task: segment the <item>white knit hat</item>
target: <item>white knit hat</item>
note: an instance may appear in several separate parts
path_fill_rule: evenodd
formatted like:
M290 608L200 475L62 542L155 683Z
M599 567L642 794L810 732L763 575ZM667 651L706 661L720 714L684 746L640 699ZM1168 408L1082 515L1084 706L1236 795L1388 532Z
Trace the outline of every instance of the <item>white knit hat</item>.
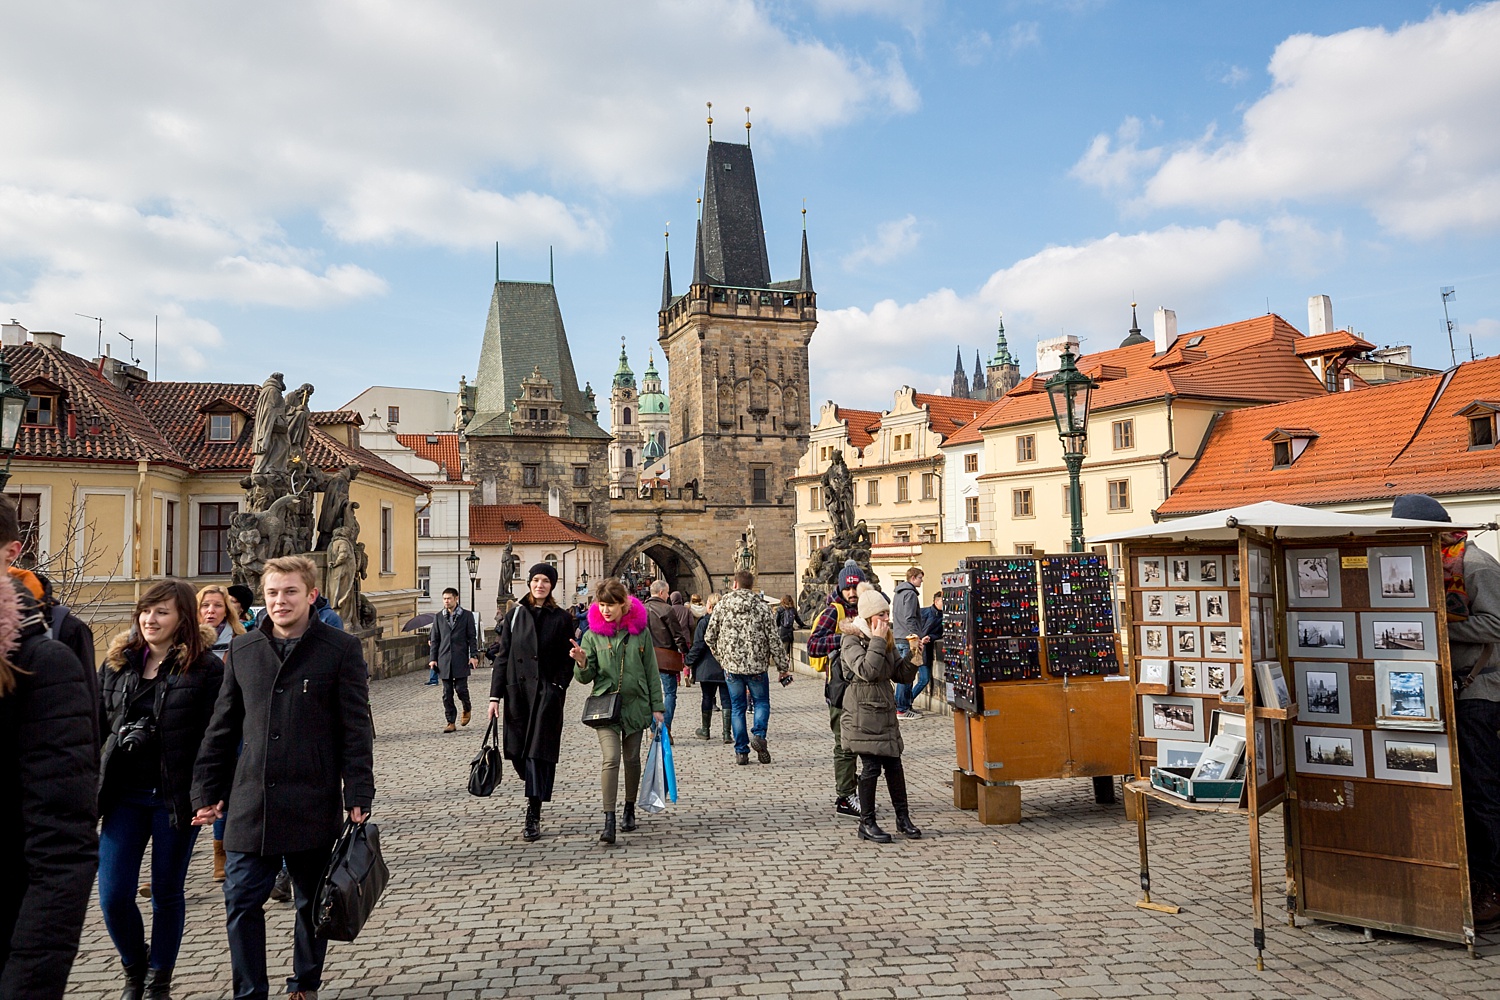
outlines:
M878 590L870 589L859 594L857 610L859 617L867 620L876 615L890 610L890 604Z

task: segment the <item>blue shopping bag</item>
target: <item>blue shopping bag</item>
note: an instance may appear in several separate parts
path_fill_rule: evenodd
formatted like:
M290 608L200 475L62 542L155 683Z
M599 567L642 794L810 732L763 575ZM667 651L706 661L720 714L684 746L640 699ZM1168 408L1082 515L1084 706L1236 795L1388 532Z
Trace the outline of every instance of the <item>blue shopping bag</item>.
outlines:
M658 728L658 740L660 744L664 773L666 794L669 801L674 804L678 802L677 787L670 734L666 727L662 726Z

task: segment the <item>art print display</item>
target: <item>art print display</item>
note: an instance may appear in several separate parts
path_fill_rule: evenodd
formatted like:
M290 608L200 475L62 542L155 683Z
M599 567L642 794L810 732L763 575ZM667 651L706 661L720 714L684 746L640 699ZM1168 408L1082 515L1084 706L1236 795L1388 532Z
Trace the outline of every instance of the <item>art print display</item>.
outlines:
M1142 618L1149 620L1167 620L1170 616L1168 602L1171 596L1168 592L1157 591L1142 593Z
M1348 778L1363 778L1369 776L1365 756L1364 730L1294 725L1293 736L1297 771Z
M1444 728L1442 714L1442 694L1438 686L1438 664L1432 662L1379 660L1374 663L1376 686L1376 726L1384 728L1427 729L1440 730Z
M1171 629L1172 652L1173 656L1190 657L1195 657L1199 655L1201 638L1200 631L1197 627L1184 627L1178 626Z
M1192 777L1194 781L1207 780L1233 780L1239 776L1245 753L1246 741L1243 737L1225 733L1216 736L1195 767Z
M1252 660L1260 658L1264 655L1263 633L1261 618L1261 608L1258 600L1252 599L1250 606L1250 643Z
M1289 611L1286 616L1290 656L1294 658L1350 659L1358 656L1354 614L1346 612L1307 611ZM1274 655L1274 651L1268 650L1267 655Z
M1142 556L1137 559L1137 585L1141 588L1159 588L1166 586L1165 573L1165 556Z
M1254 754L1255 770L1258 785L1263 785L1272 777L1269 773L1268 746L1268 739L1267 734L1269 726L1269 720L1262 720L1256 724L1254 731Z
M1419 608L1429 605L1427 566L1426 562L1427 550L1419 546L1401 546L1397 547L1373 547L1367 550L1370 607Z
M1187 740L1203 742L1205 725L1204 702L1198 698L1144 694L1140 696L1141 702L1142 736L1149 738Z
M1170 661L1162 659L1143 659L1139 661L1138 684L1145 685L1160 686L1164 694L1171 680Z
M1209 622L1226 622L1230 621L1229 604L1229 596L1227 591L1204 591L1199 593L1200 611L1200 621Z
M1451 785L1451 762L1448 737L1442 732L1404 732L1389 730L1378 730L1372 733L1374 768L1374 776L1381 779L1447 786Z
M1232 587L1237 587L1241 584L1240 560L1238 555L1231 555L1227 557L1227 584Z
M1289 549L1285 551L1287 580L1287 602L1289 607L1339 607L1342 602L1340 572L1341 560L1337 549Z
M1351 696L1349 682L1349 664L1342 662L1294 661L1292 665L1294 673L1299 717L1309 722L1346 725L1351 723Z
M1194 768L1208 748L1207 743L1175 740L1158 740L1157 745L1157 766L1173 768Z
M1236 626L1209 626L1204 628L1205 657L1225 659L1243 659L1242 630Z
M1170 565L1171 581L1172 585L1180 585L1192 583L1192 560L1187 557L1172 557L1169 561Z
M1274 568L1271 550L1253 545L1250 549L1254 572L1251 579L1253 593L1272 593Z
M1270 720L1269 725L1271 740L1270 752L1271 756L1271 778L1279 777L1285 774L1286 767L1284 739L1284 723L1277 720Z
M1173 661L1173 690L1177 693L1203 693L1203 677L1202 664L1195 661Z
M1256 691L1259 701L1264 707L1286 709L1292 702L1292 697L1279 661L1271 660L1263 660L1254 662Z
M1192 582L1206 586L1217 586L1222 584L1223 577L1222 564L1222 556L1196 556L1191 559L1191 566Z
M1194 591L1174 591L1169 594L1168 610L1170 618L1175 621L1198 621L1198 594Z
M1211 713L1211 719L1209 731L1209 738L1211 742L1221 735L1226 734L1233 735L1244 741L1246 732L1245 719L1242 712L1217 709Z
M1435 614L1427 612L1406 613L1382 610L1362 613L1360 617L1363 643L1365 655L1373 659L1401 659L1434 660L1438 658Z
M1231 682L1232 666L1229 662L1218 663L1210 661L1202 663L1203 693L1219 695L1227 692Z
M1167 655L1168 630L1166 626L1147 625L1140 627L1141 645L1141 654L1149 656L1163 656Z

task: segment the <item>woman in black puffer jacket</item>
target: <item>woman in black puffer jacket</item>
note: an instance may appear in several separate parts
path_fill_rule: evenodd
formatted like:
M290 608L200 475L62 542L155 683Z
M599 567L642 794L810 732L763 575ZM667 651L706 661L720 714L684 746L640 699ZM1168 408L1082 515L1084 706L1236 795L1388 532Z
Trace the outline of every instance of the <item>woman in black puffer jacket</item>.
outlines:
M169 1000L171 979L185 923L184 881L198 828L192 825L190 789L198 749L210 719L223 676L223 662L209 650L215 640L212 630L199 625L195 593L186 583L168 579L149 588L137 603L135 627L112 640L101 675L100 731L107 733L100 761L99 805L102 818L99 858L99 892L104 921L124 965L126 987L121 999ZM148 841L153 842L151 869L153 924L149 949L135 894Z

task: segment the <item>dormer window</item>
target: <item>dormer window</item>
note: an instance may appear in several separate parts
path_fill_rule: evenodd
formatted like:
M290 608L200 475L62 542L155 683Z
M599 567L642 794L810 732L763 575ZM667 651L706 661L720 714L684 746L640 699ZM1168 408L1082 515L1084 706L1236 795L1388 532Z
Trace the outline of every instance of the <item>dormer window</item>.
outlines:
M1496 413L1500 408L1500 403L1477 400L1454 415L1466 418L1468 423L1468 450L1488 450L1494 448L1497 440Z
M234 438L233 415L226 413L210 413L208 417L208 442L230 442Z
M45 427L52 427L56 426L58 408L56 395L32 395L28 397L23 424L34 426Z
M1298 429L1277 428L1263 439L1273 444L1273 468L1283 468L1291 466L1319 435L1313 430L1304 428Z

